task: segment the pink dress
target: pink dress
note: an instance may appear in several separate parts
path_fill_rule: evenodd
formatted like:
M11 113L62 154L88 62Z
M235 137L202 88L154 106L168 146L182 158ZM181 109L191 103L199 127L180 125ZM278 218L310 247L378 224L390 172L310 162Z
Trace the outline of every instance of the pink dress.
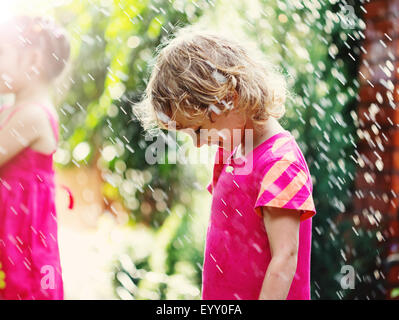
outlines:
M0 299L63 299L63 286L57 237L57 220L55 202L55 191L53 161L53 154L44 154L27 147L4 165L0 167L0 261L3 274L2 286L0 288ZM58 142L58 128L56 120L46 107L40 105L47 113L55 135ZM15 109L6 121L8 121L18 109Z
M212 195L211 213L207 231L204 258L202 288L202 300L258 300L267 268L271 259L271 254L266 230L262 216L261 207L267 206L300 210L299 248L296 272L286 299L306 300L310 299L310 265L312 216L316 213L312 196L313 187L309 170L304 157L294 138L289 131L285 130L272 136L256 147L244 157L235 158L220 146L216 155L212 181L207 188Z

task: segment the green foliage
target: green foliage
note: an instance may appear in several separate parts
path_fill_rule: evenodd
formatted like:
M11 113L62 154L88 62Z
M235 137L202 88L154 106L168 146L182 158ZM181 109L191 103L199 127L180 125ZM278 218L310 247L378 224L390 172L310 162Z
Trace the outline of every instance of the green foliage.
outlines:
M376 234L377 230L364 230L359 227L356 235L353 229L354 225L353 220L338 224L338 220L348 219L344 216L352 213L352 205L355 197L353 179L357 168L353 160L357 138L356 127L353 116L356 112L359 84L357 80L360 58L361 30L361 20L357 20L355 29L345 29L342 23L335 24L330 33L328 52L323 60L326 69L321 71L321 77L328 85L328 96L329 104L324 105L325 116L318 123L321 130L310 127L312 114L304 118L308 128L308 140L306 144L313 150L309 157L314 160L313 172L317 178L314 196L317 200L316 205L321 214L315 217L314 224L317 228L314 234L313 249L313 266L314 292L322 298L334 299L338 298L347 299L376 299L384 296L380 277L376 277L375 272L380 269L380 256ZM353 266L357 275L355 290L341 290L339 283L332 280L340 278L339 270L345 263ZM342 13L343 2L338 2L329 9L335 13ZM352 2L353 6L358 17L362 17L362 11L358 2ZM321 29L317 36L322 40L324 35ZM319 97L314 97L313 103L318 103ZM348 260L344 256L351 256Z
M352 231L353 221L345 221L345 214L351 213L354 196L353 181L357 165L353 160L357 140L356 127L353 116L356 112L359 85L357 78L360 56L359 45L362 39L360 32L363 29L361 3L353 1L340 1L320 2L270 1L259 1L259 13L254 18L243 2L240 13L243 19L252 22L246 25L246 31L260 46L265 53L287 74L293 98L287 101L286 106L287 111L280 121L282 125L293 133L307 161L313 180L313 196L317 214L313 219L312 252L312 299L351 299L380 298L383 292L380 280L375 279L375 270L380 269L380 261L376 231L358 230L358 236ZM357 274L357 282L354 290L341 290L340 281L341 276L340 271L344 264L352 264ZM358 17L351 17L356 25L351 29L346 28L338 14L344 15L344 5L352 5Z
M92 164L100 167L105 178L104 193L110 200L121 199L132 214L132 219L145 222L154 227L161 225L167 216L168 210L181 192L181 186L193 180L190 170L185 170L175 164L162 164L150 165L145 161L146 151L153 142L145 138L140 126L132 114L131 103L139 100L148 75L148 62L163 37L174 31L174 26L180 23L188 23L188 15L184 9L190 5L181 7L170 6L168 1L92 1L88 2L72 1L69 5L56 12L57 18L69 29L73 43L71 87L65 103L61 110L62 132L63 140L59 148L63 150L63 158L59 160L59 164L66 165ZM200 11L196 9L190 13L190 19L195 20ZM166 156L170 150L168 146L165 151ZM89 153L83 146L89 146Z
M201 270L196 264L201 262L201 249L186 254L181 259L176 255L168 256L173 250L173 243L185 233L188 223L185 218L189 213L179 216L174 210L186 211L190 203L190 192L196 179L192 169L168 162L151 164L146 160L150 147L155 141L148 139L132 113L131 104L139 100L149 74L149 62L162 39L172 33L176 26L194 22L202 11L198 5L204 1L190 3L163 1L94 1L84 2L76 0L54 12L57 19L69 29L72 41L72 71L68 81L70 90L60 111L60 117L63 124L61 148L63 157L58 158L58 165L94 165L100 168L104 180L103 193L109 201L120 200L131 213L132 226L139 222L157 230L154 247L148 249L148 256L135 259L134 249L130 248L122 260L115 264L115 282L117 293L121 298L133 297L137 299L153 298L159 293L159 299L174 295L184 299L199 295L190 279L194 278L198 288ZM160 281L149 281L145 275L153 275L162 275ZM167 146L163 155L168 159L171 148ZM188 191L188 199L182 201L180 196ZM188 289L182 293L179 287Z
M391 298L394 299L399 297L399 288L394 288L391 293Z
M115 282L116 292L121 298L146 299L200 299L200 293L199 288L201 284L200 270L197 266L202 264L202 256L203 246L196 246L188 236L197 230L193 230L192 212L186 210L184 206L178 205L172 209L171 213L167 218L163 224L157 231L150 247L148 247L148 254L143 257L137 258L132 247L129 250L129 254L124 256L123 260L119 259L115 265ZM203 238L200 243L203 244Z

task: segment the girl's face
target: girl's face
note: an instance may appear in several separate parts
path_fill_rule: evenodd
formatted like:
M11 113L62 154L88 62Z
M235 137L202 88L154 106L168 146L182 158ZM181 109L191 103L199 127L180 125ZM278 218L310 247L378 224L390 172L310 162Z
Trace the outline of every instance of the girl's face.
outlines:
M1 41L0 44L0 94L14 93L19 90L22 76L21 75L21 67L19 63L19 53L15 45L5 42Z
M37 52L36 52L30 48L24 48L8 41L0 41L0 94L16 93L28 85L32 80L36 81L40 72L40 68L36 67L38 58Z
M184 132L188 134L192 137L195 146L200 147L205 144L210 145L214 144L227 149L227 150L231 149L240 144L242 139L243 139L244 129L247 119L245 112L233 110L227 112L218 114L211 110L211 115L212 121L207 117L200 120L196 119L192 120L188 120L179 114L176 115L176 129ZM179 128L180 124L183 128Z

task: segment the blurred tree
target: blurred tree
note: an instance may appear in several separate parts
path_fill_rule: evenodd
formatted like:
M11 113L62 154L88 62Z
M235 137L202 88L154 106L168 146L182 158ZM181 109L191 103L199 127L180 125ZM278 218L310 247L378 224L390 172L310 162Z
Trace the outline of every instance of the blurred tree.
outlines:
M162 37L173 30L173 26L180 21L187 23L188 19L194 19L199 14L184 7L180 8L165 5L166 1L92 1L88 2L72 1L69 5L56 12L57 18L69 28L74 45L72 55L73 70L69 78L71 89L61 110L63 127L62 133L64 140L61 144L57 159L61 165L76 165L88 163L97 166L102 170L104 179L104 193L107 199L113 200L121 198L128 209L132 211L135 220L144 221L153 226L161 225L174 199L178 199L181 185L190 181L191 175L184 180L183 170L174 164L158 164L152 167L145 159L145 152L151 143L144 138L144 134L139 125L133 118L130 105L132 101L139 99L139 93L144 89L148 61ZM163 26L164 21L168 21L167 27Z
M164 158L163 162L149 163L151 146L155 141L146 136L132 112L130 104L139 100L149 75L148 65L158 45L179 26L195 22L205 8L209 6L206 1L185 2L179 1L146 1L72 1L67 5L55 10L56 19L67 27L71 35L72 45L72 70L58 90L61 94L70 89L60 110L63 138L56 156L58 166L83 165L95 166L100 170L104 181L103 190L106 202L121 201L131 213L131 223L142 222L153 228L159 229L160 234L167 233L166 237L148 258L150 262L165 254L174 238L176 230L187 224L187 218L190 213L191 191L197 180L195 173L186 166L180 166L168 160L175 154L177 146L166 142L167 135L161 133L157 141L166 145L164 153L158 149L158 157ZM160 270L165 273L169 270L174 270L174 265L180 259L170 260L161 259L155 263L149 263L150 270ZM176 219L174 208L177 204L185 206L181 218ZM201 270L195 265L197 288L201 282ZM203 246L193 251L195 262L198 262ZM163 227L175 223L175 229ZM177 136L177 144L181 143L181 137Z

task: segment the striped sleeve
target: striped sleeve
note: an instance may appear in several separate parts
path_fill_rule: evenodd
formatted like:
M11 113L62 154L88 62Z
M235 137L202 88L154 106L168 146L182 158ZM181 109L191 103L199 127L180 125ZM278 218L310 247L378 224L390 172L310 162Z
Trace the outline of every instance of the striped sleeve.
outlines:
M260 187L255 205L255 210L258 215L263 217L261 209L262 206L267 206L299 210L301 211L300 220L302 221L312 217L316 214L316 212L312 196L313 187L311 178L301 166L295 162L288 160L276 160L269 165L261 180Z

